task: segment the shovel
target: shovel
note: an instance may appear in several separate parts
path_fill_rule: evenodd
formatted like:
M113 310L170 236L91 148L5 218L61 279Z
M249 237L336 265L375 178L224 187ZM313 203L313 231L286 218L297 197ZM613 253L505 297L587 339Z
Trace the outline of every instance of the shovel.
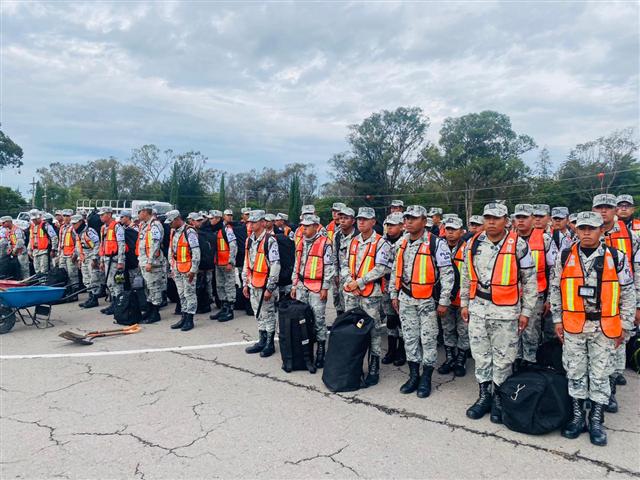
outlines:
M71 341L83 345L89 345L93 344L93 339L103 337L121 335L131 334L139 332L142 328L137 324L135 324L124 328L109 330L90 332L84 335L78 334L70 331L66 331L59 334L59 337L61 337Z

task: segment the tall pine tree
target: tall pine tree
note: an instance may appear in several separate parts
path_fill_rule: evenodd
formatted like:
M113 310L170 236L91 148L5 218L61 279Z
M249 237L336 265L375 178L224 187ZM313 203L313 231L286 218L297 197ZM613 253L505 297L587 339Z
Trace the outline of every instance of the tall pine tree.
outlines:
M224 173L221 178L220 183L218 195L218 206L219 210L223 211L226 207L226 203L225 182L225 178Z
M300 182L299 178L296 174L292 179L291 182L289 194L289 208L288 213L290 221L297 223L297 219L301 216L300 215L302 204L302 199L300 193Z

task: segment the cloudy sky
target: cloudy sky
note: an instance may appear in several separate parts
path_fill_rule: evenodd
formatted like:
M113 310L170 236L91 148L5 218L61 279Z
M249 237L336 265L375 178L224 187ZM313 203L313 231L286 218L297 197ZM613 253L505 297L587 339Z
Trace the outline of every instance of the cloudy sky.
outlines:
M293 2L115 2L105 3L17 2L5 0L0 5L2 16L1 122L3 131L23 147L25 166L19 176L3 173L3 184L25 188L36 169L53 161L78 162L112 155L125 159L131 150L148 142L179 151L196 148L209 157L209 167L235 172L253 167L280 166L294 161L313 162L325 181L327 158L345 148L346 125L360 121L372 112L402 106L420 106L431 119L429 138L436 141L443 118L491 108L509 115L517 132L531 134L539 145L548 145L557 164L572 146L618 129L638 124L639 3L522 2L372 3L348 2L299 3Z

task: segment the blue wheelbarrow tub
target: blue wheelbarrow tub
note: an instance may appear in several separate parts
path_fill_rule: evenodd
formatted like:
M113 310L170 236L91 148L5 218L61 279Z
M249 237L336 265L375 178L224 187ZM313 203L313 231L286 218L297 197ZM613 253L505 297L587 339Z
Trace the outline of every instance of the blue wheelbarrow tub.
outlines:
M33 286L20 288L12 288L8 290L0 292L0 304L12 308L22 308L52 303L60 300L63 296L65 291L65 287Z

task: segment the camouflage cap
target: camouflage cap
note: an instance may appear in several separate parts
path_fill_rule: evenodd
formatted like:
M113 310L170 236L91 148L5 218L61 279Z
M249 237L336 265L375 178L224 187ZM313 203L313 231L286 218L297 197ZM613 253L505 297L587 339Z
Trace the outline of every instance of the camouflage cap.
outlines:
M251 212L251 208L247 207L243 207L242 209L241 207L241 215L248 214Z
M196 221L200 221L204 219L203 215L199 212L192 212L190 213L189 213L187 218L190 220Z
M85 219L81 216L83 215L76 215L78 214L71 216L70 222L71 221L72 224L80 223L79 222L84 220Z
M356 218L373 219L375 218L375 210L371 207L360 207L357 214Z
M3 223L7 221L12 221L12 217L10 216L4 216L0 217L0 223Z
M169 224L177 218L181 216L179 211L177 210L171 210L165 214L165 224Z
M315 206L313 205L303 205L301 208L301 216L309 214L315 214Z
M342 210L342 208L346 207L346 204L345 204L341 202L336 202L332 204L332 208L330 208L334 211L338 211Z
M276 219L278 220L282 220L287 221L288 219L288 215L283 213L279 213L276 215Z
M457 217L448 217L444 222L444 224L445 228L460 229L463 227L463 223L461 219Z
M570 223L575 223L577 220L577 214L575 213L569 215L569 219Z
M567 207L553 207L552 211L551 212L551 217L554 218L559 218L563 219L568 217L569 215L569 211Z
M616 204L618 205L625 202L634 205L634 199L632 195L624 194L617 196L616 200Z
M355 212L352 208L348 207L343 207L345 208L341 209L340 214L351 217L355 217Z
M533 204L533 212L532 212L534 216L542 216L549 215L550 213L550 206L546 204Z
M104 206L100 208L99 213L101 215L109 213L113 213L113 211L112 207L106 206Z
M320 220L318 216L314 215L305 215L301 221L300 224L305 226L319 224Z
M468 223L470 224L483 225L484 223L484 219L482 216L478 215L472 215L469 219Z
M609 194L597 194L593 199L592 207L604 206L608 206L617 207L617 199L615 195Z
M403 200L392 200L390 206L393 207L404 207L404 203Z
M427 213L426 208L420 205L409 205L403 215L405 217L409 216L412 217L428 217Z
M62 216L63 214L63 210L59 209L54 211L54 215L58 215Z
M443 209L438 207L431 207L427 215L430 217L434 216L435 215L442 215L443 213Z
M521 216L532 216L533 214L533 205L529 204L518 204L514 206L514 211L513 215L516 216L520 215Z
M73 211L72 209L66 209L62 210L62 215L65 216L72 216L74 212Z
M29 214L30 218L34 219L35 218L41 218L42 214L38 209L31 209L29 212Z
M233 210L229 209L225 209L223 212L224 215L233 215Z
M576 227L585 226L590 226L598 228L602 226L603 222L603 218L599 213L590 211L586 211L577 213Z
M261 220L265 219L266 214L264 210L252 210L249 215L249 217L248 221L251 222L257 222Z
M120 214L120 217L125 217L132 218L132 214L130 210L122 210Z
M432 228L434 224L432 219L431 217L427 217L427 220L426 225L428 228Z
M276 216L273 214L269 213L265 215L265 220L269 222L272 222L276 220Z
M210 209L209 214L212 218L222 217L223 215L221 211L219 210L211 210Z
M445 213L447 214L443 214L442 219L444 222L446 219L453 218L459 218L458 214L454 213Z
M483 212L483 216L490 216L499 218L502 217L508 217L508 210L507 206L496 202L485 204Z
M385 225L389 224L390 225L402 225L404 221L404 217L402 213L398 212L394 212L387 216L384 222Z

